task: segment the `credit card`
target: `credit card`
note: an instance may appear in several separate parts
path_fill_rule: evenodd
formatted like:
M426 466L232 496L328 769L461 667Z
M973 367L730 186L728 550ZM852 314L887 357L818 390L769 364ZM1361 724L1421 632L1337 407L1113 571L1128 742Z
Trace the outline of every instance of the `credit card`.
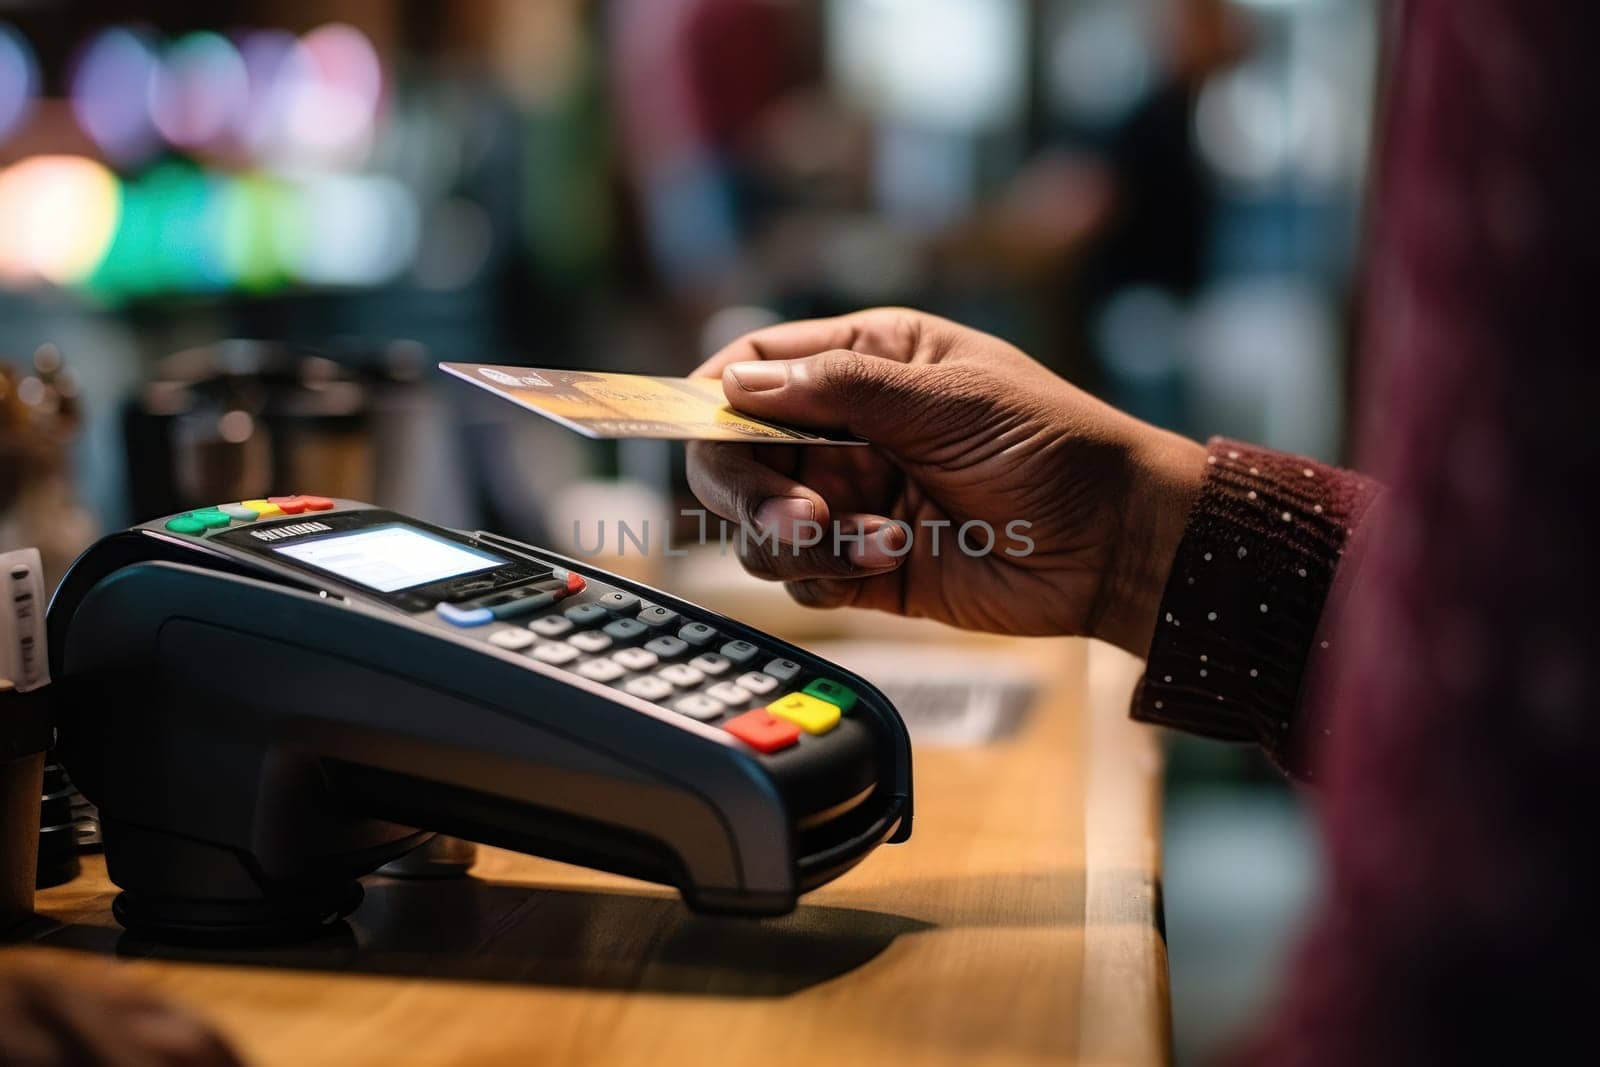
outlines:
M617 373L545 369L471 363L439 363L440 369L592 439L636 438L674 440L732 441L771 444L827 444L860 445L865 441L780 425L739 413L727 405L720 379L659 377Z

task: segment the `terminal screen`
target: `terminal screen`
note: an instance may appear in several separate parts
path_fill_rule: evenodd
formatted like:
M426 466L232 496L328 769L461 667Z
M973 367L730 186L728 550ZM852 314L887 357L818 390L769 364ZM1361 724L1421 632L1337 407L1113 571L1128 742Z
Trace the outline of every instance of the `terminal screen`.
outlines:
M393 592L507 564L509 559L475 549L396 523L275 547L273 551L380 592Z

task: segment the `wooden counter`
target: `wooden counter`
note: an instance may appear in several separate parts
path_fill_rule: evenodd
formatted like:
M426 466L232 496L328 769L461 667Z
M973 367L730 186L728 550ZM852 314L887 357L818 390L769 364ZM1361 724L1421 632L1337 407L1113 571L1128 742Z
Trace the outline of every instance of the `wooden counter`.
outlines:
M808 896L791 917L760 922L695 918L665 889L500 851L484 849L472 879L433 884L374 879L346 934L299 948L209 953L129 944L110 917L111 888L97 856L71 885L40 893L34 943L0 953L46 955L61 967L115 965L214 1018L252 1063L264 1064L761 1064L936 1064L1151 1063L1169 1058L1166 958L1159 927L1158 758L1153 735L1124 717L1136 661L1102 646L1070 641L987 642L1051 665L1054 680L1017 735L967 749L919 748L916 754L917 819L910 843L881 849L844 878Z

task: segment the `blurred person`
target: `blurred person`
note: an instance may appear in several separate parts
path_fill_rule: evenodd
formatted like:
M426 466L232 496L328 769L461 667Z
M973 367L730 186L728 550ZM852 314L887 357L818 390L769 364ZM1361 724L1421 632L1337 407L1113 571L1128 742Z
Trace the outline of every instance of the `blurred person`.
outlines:
M732 300L756 198L740 159L766 111L792 89L814 79L797 44L808 28L806 6L789 0L621 0L613 7L609 34L620 145L624 167L637 199L650 255L668 288L703 311L713 309Z
M1600 388L1586 280L1600 273L1600 161L1583 140L1587 111L1600 96L1600 10L1548 0L1409 0L1394 6L1364 297L1363 406L1357 441L1365 475L1220 438L1203 445L1149 426L1083 393L1004 342L942 319L895 308L772 327L742 338L705 363L735 407L752 415L864 436L874 448L836 450L691 444L690 483L710 510L776 537L744 541L746 567L809 605L866 607L1004 633L1093 635L1149 658L1131 709L1137 719L1262 748L1292 775L1315 784L1329 861L1324 900L1266 1029L1237 1051L1240 1061L1282 1064L1563 1062L1587 1042L1596 938L1589 920L1592 783L1600 752L1592 604L1600 595L1600 564L1590 543L1588 491L1600 475L1592 406ZM1030 550L956 551L955 531L976 521L1007 530L1023 519ZM813 542L811 522L870 537Z
M1249 46L1240 17L1226 0L1164 0L1159 28L1163 68L1161 80L1110 133L1105 154L1114 192L1105 224L1085 277L1088 301L1097 306L1128 285L1152 285L1182 298L1194 295L1205 279L1205 256L1209 246L1216 193L1208 166L1201 157L1192 131L1200 92L1209 79L1238 62Z
M1051 335L1061 337L1057 349L1040 354L1050 368L1077 375L1093 391L1107 395L1153 421L1174 425L1184 420L1168 389L1151 390L1146 382L1132 380L1104 338L1107 315L1117 298L1135 290L1158 293L1176 310L1199 293L1206 281L1217 195L1211 170L1201 155L1193 130L1199 96L1206 83L1244 58L1252 44L1242 18L1227 0L1162 0L1152 8L1158 78L1127 113L1087 144L1052 144L1032 158L977 210L942 236L937 245L958 269L980 263L1014 285L1045 282L1049 293L1041 302L1055 313Z

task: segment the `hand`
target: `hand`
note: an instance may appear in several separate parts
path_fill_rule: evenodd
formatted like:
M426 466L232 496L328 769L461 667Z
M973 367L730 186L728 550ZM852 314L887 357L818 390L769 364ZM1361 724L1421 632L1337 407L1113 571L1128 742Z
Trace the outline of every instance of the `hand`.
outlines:
M242 1063L208 1024L105 968L72 965L62 969L17 953L0 954L0 1063L44 1067L237 1067Z
M709 510L771 537L742 539L745 568L760 577L783 581L796 600L812 606L857 606L937 619L964 628L1019 634L1072 634L1102 637L1140 655L1147 651L1165 580L1206 463L1201 445L1146 425L1084 394L1005 342L946 320L904 309L879 309L833 319L787 323L752 333L722 350L696 373L720 376L730 405L748 414L795 426L846 431L870 441L870 447L760 446L697 442L689 445L689 484ZM957 541L958 531L968 523L983 523L995 534L992 551L969 555ZM964 543L974 551L988 542L982 527L971 525ZM869 535L857 543L832 537L835 529Z

